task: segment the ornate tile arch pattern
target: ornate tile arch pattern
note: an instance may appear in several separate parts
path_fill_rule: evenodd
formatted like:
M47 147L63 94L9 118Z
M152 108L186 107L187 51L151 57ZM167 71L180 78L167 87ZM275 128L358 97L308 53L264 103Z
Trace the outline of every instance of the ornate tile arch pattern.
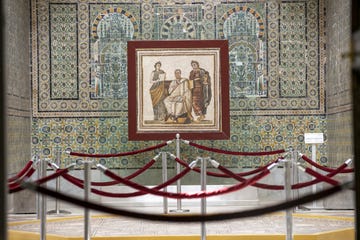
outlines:
M98 39L99 38L98 33L98 26L101 21L102 20L103 20L105 16L116 13L124 15L128 18L130 19L134 26L133 26L135 31L134 32L134 38L138 38L137 37L139 33L139 26L137 22L135 17L129 12L119 7L114 7L116 8L110 8L99 13L92 25L92 37L96 39Z
M264 35L265 31L265 27L263 18L261 16L256 10L245 5L243 6L238 6L238 5L233 8L227 11L221 18L219 24L219 30L218 28L220 38L225 38L224 25L225 21L235 13L240 12L240 11L247 12L253 15L256 19L259 25L258 38L262 38Z
M134 31L132 39L138 38L140 32L141 10L141 1L135 1L125 4L121 1L114 1L110 4L105 1L94 3L90 1L55 0L45 1L32 0L32 38L33 54L32 59L33 67L32 71L33 93L33 116L38 117L82 117L119 116L126 115L127 107L127 95L118 97L95 98L93 94L94 88L91 80L93 67L91 60L97 35L93 36L95 28L103 19L107 15L118 13L125 17L133 26ZM126 61L126 54L122 59L117 65L124 65ZM123 81L120 83L127 85L127 77L122 76ZM64 21L53 21L60 18Z
M264 77L264 88L258 91L255 84L251 85L252 79L251 74L256 75L256 68L249 67L244 60L242 66L247 66L247 70L237 71L235 65L230 65L232 90L230 104L231 114L240 115L319 114L325 114L324 63L323 59L325 49L324 30L324 19L320 17L323 13L322 1L312 0L304 1L289 2L285 1L280 4L276 2L248 3L226 3L216 6L216 19L221 19L217 23L217 37L230 40L230 57L247 59L249 63L253 62L262 66L261 70ZM259 22L259 33L256 40L245 36L233 36L232 31L237 28L230 29L224 26L225 21L242 12L252 14ZM244 84L246 78L250 79L248 85L257 91L244 91L245 86L240 86L240 90L236 90L238 84ZM255 51L251 50L251 46L256 46L256 51L263 50L265 54L254 61L255 57L248 58L256 55ZM261 42L263 37L264 43L262 49L257 42ZM235 50L236 45L240 50Z
M123 47L122 51L115 43L109 51L116 51L118 55L105 55L109 59L117 59L118 64L110 67L122 71L121 77L112 74L112 79L122 79L111 88L111 94L95 95L94 75L97 66L94 60L94 50L98 36L98 28L105 17L114 14L120 14L130 22L134 31L132 39L204 39L227 38L231 44L230 56L246 59L248 66L233 74L230 108L232 115L324 114L324 45L324 12L323 1L315 0L284 1L280 4L276 1L247 2L237 1L223 3L211 1L177 0L167 1L148 0L142 1L104 0L95 3L89 0L52 0L46 1L32 0L32 36L33 55L32 59L33 95L33 115L39 117L125 116L127 111L126 80L126 69L120 67L126 64L125 45L128 38L116 39ZM240 18L246 18L247 23L256 23L257 34L252 37L233 35L224 27L227 21L236 16ZM180 27L185 34L175 34ZM124 90L118 94L112 94L120 88ZM237 85L242 86L240 92L235 89ZM247 87L252 88L250 92L243 91ZM235 70L234 65L229 68Z

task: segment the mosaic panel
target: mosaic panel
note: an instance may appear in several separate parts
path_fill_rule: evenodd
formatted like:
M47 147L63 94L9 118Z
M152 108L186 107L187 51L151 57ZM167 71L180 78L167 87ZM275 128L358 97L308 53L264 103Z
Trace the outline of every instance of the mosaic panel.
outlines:
M290 3L288 4L282 4L280 10L280 47L279 74L280 72L279 81L279 94L281 98L292 97L300 97L305 98L307 95L307 81L308 67L309 63L307 62L309 54L313 54L315 53L307 53L306 34L307 29L306 25L306 21L311 20L306 17L306 3ZM316 89L314 89L309 93L313 96L317 94ZM317 62L314 62L316 67ZM317 55L316 53L313 57Z
M93 23L92 27L91 50L91 87L93 90L91 93L91 99L97 98L109 101L114 100L120 101L117 105L123 110L127 110L127 72L127 41L137 39L139 32L139 27L138 18L135 17L132 12L139 12L139 6L135 5L131 7L122 5L116 5L116 7L109 5L90 4L90 13Z
M38 117L48 117L107 116L122 116L127 108L127 87L125 43L129 39L121 35L121 25L129 28L133 33L131 39L134 39L139 32L141 1L134 1L125 5L119 1L114 1L110 4L104 3L92 4L86 1L81 2L75 1L40 1L32 0L32 17L33 75L33 116ZM96 35L97 31L104 32L106 28L107 35ZM76 38L72 37L76 26ZM54 33L51 24L55 24ZM64 41L72 38L73 41ZM60 69L61 74L56 71ZM73 15L76 9L76 16ZM60 39L65 39L60 43Z
M319 61L324 55L324 22L321 17L323 9L322 2L308 0L310 1L284 2L271 2L227 4L216 5L217 33L217 37L228 39L230 44L231 98L230 102L232 114L257 114L305 114L324 113L325 99L323 61ZM253 21L249 20L253 15Z
M50 68L50 82L51 84L50 89L51 99L78 99L78 78L77 65L78 61L77 50L77 4L50 4L49 14L51 47L50 45L50 57L51 61Z

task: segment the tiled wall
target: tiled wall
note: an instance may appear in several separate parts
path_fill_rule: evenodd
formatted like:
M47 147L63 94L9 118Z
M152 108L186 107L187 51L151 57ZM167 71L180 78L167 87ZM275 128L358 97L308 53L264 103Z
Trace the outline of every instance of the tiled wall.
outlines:
M7 89L6 90L7 118L7 143L8 173L16 173L23 167L26 162L30 160L31 150L31 106L30 53L29 41L30 35L29 23L30 15L29 11L30 5L28 1L24 0L18 1L6 1L6 24L5 41L7 46L4 50L5 54L5 72Z
M351 74L351 67L350 58L345 55L350 52L351 36L351 0L343 1L340 8L337 1L333 0L328 0L326 3L327 9L326 13L327 33L327 49L326 98L328 124L328 157L330 165L337 166L341 164L348 158L353 158L353 137L352 114Z
M30 47L29 43L30 35L30 11L29 13L30 6L29 1L25 0L14 1L6 0L3 4L6 8L5 15L5 37L4 41L6 46L2 51L4 51L4 56L6 87L4 91L7 109L6 126L3 130L6 131L6 141L7 177L13 176L20 171L30 159L31 155L31 84ZM17 193L8 195L7 202L7 207L9 212L20 213L31 213L35 211L35 193L28 191L24 191Z
M188 0L156 1L94 1L52 0L47 1L31 0L31 20L33 113L32 134L32 154L54 158L57 152L68 150L92 153L109 153L130 151L153 145L159 142L133 142L128 140L126 53L123 48L128 40L197 39L228 39L230 47L230 112L231 138L224 141L198 141L204 145L236 151L260 151L293 148L310 155L310 147L304 144L303 134L307 132L324 132L326 143L319 146L317 159L324 164L328 164L327 147L327 121L325 113L325 39L324 0L274 1L203 1ZM152 152L145 155L99 160L112 168L137 168L156 153ZM228 166L237 167L252 167L264 164L269 158L245 158L230 156L214 156ZM182 145L182 156L188 160L205 153ZM103 91L97 91L94 70L101 69ZM62 154L61 159L64 164L78 160ZM101 64L97 60L100 52L104 57ZM174 147L169 145L169 151L174 152Z

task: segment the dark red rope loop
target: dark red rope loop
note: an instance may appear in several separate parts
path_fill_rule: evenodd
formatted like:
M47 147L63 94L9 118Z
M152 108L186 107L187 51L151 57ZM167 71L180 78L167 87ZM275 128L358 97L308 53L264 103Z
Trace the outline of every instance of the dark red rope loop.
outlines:
M137 170L125 178L129 180L132 179L138 176L142 173L144 172L152 166L156 161L153 159L150 161L145 165L141 168ZM112 186L120 183L117 181L108 181L106 182L91 182L91 185L94 186ZM81 182L79 183L84 184L84 182L82 179L72 176L71 175L71 179L74 181Z
M321 176L323 177L317 175L317 178L313 180L301 183L298 183L291 186L292 189L298 189L310 186L314 184L316 184L322 181L330 182L336 184L332 180L328 179L336 175L342 171L343 169L347 167L347 164L343 164L335 170L325 176ZM285 186L281 185L272 185L261 183L255 182L252 186L264 189L273 190L283 190ZM237 175L228 169L225 168L220 165L218 169L229 176L241 182L247 181L246 180L246 179L242 177Z
M33 167L31 167L27 173L22 177L17 180L19 181L12 182L8 184L8 188L11 189L19 186L19 182L23 180L24 179L28 179L35 173L36 169Z
M318 192L314 194L306 195L296 199L284 202L277 203L277 204L255 209L243 210L239 212L207 214L208 215L200 214L183 214L179 215L155 214L149 214L137 212L134 212L122 209L113 208L89 201L87 201L57 192L53 190L31 183L26 182L22 184L28 189L32 191L47 195L52 197L81 207L116 215L129 217L150 220L154 221L175 222L197 222L216 221L220 221L238 218L247 218L256 216L260 216L265 214L282 211L288 209L330 196L343 190L352 188L354 183L347 182L339 186L335 186Z
M292 185L292 189L298 189L310 186L317 183L321 182L321 180L317 178L316 179L306 182L296 184ZM328 177L326 178L331 178L336 175L340 173L344 169L348 166L346 163L344 163L336 169L324 176Z
M273 155L280 154L285 152L286 151L282 149L280 150L271 151L263 152L240 152L225 150L218 149L205 146L197 144L192 142L188 142L189 145L204 150L212 152L225 154L229 155L233 155L250 156L258 156Z
M52 174L45 177L39 179L34 182L39 185L54 179L62 175L63 175L69 171L67 168L65 169L63 169L59 170ZM16 183L16 185L9 186L9 193L14 193L23 190L23 189L20 184L21 183ZM34 171L35 173L35 168Z
M109 170L107 168L103 173L107 176L120 181L124 184L140 191L142 191L158 196L179 199L185 199L202 198L219 195L224 194L242 189L248 186L253 184L261 179L270 173L270 171L266 169L264 171L241 183L212 191L203 191L195 193L189 194L191 193L176 193L160 191L146 187L120 177Z
M147 192L145 191L139 191L127 193L114 193L100 190L92 188L91 191L92 192L96 194L108 197L118 198L133 197L139 196L147 194ZM172 178L165 182L159 185L152 188L151 189L155 190L159 190L164 188L174 183L186 175L191 169L190 167L186 168L181 172ZM80 188L84 188L84 186L83 182L79 182L77 179L72 176L68 174L64 174L63 177L68 181ZM115 181L119 183L119 182L120 181L116 180Z
M19 171L15 176L11 177L7 180L9 182L7 183L13 182L18 180L22 180L21 179L29 170L33 164L33 160L29 160L31 161L28 161L26 165L25 164L24 168Z
M145 152L150 151L161 148L169 144L167 143L169 142L165 142L160 144L146 148L138 150L127 152L118 153L112 154L91 154L74 152L70 152L69 155L74 156L85 157L100 158L104 158L117 157L133 155Z
M301 158L311 165L326 172L331 172L335 170L337 169L335 169L326 167L321 165L317 163L311 159L304 155L301 155ZM340 172L343 173L349 173L354 172L354 169L352 168L348 169L344 169Z
M277 159L265 165L253 170L245 172L237 173L235 174L242 177L252 175L258 173L262 171L270 165L279 161L279 159ZM207 175L209 176L216 177L229 178L232 177L226 174L222 174L217 172L207 171ZM182 165L182 166L186 166L187 164L186 162L176 157L175 156L175 161ZM197 167L193 168L193 170L199 173L201 172L201 169Z
M310 168L306 168L305 171L305 172L309 174L317 179L322 180L320 181L326 182L330 184L335 186L340 184L339 183L339 182L335 180L334 180L331 178L323 175L315 171Z

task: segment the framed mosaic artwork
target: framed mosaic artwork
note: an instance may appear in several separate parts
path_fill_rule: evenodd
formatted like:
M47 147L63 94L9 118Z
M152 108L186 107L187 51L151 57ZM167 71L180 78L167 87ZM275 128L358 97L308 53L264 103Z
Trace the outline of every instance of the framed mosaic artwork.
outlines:
M129 140L164 140L173 138L178 133L186 139L229 139L229 76L228 44L227 40L174 40L172 41L128 41L128 48L128 118Z

